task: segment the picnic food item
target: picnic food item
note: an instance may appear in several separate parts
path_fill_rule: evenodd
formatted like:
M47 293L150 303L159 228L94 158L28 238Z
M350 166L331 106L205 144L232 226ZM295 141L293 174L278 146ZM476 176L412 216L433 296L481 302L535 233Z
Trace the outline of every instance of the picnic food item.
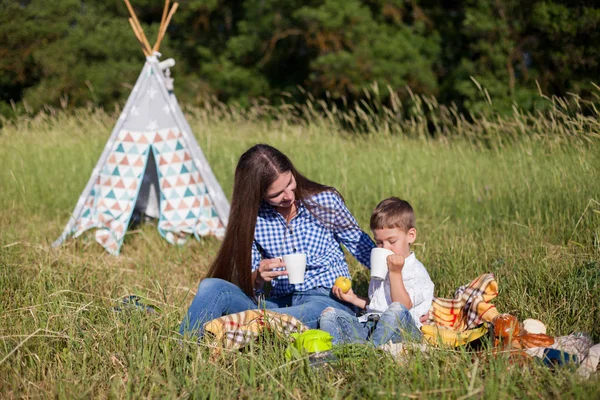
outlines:
M525 333L536 334L546 334L546 327L541 321L534 319L527 319L523 321L523 330L527 332Z
M516 339L519 343L521 347L525 349L535 347L548 347L552 345L555 341L553 337L545 334L532 334L528 333L520 336Z
M334 286L339 287L342 291L343 293L347 293L351 288L351 280L348 278L344 276L339 276L336 280L334 284Z
M517 318L509 314L500 314L493 319L494 331L494 336L498 338L506 339L510 337L514 337L518 336L520 332L519 325Z

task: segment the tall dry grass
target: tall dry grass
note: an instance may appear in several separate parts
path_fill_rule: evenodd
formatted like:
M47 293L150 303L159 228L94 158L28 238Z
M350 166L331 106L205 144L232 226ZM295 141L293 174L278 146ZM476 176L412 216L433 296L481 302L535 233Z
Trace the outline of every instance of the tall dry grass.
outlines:
M207 347L182 341L176 329L219 244L217 240L192 241L181 247L169 246L150 225L128 232L120 258L109 256L89 237L71 240L56 250L49 245L62 230L119 114L95 109L67 112L48 109L46 113L5 122L0 135L0 348L0 392L2 397L201 398L324 398L470 398L599 398L598 379L583 381L569 367L554 372L535 362L522 368L503 357L475 357L472 353L438 350L428 355L415 352L399 363L383 353L366 348L344 350L337 365L313 369L303 360L289 363L283 355L287 340L268 337L248 350L211 361ZM394 194L410 201L417 211L418 237L414 250L431 274L438 296L449 297L454 289L486 271L496 274L501 292L494 302L500 311L545 321L551 335L565 335L578 330L600 341L600 203L598 116L581 104L561 99L548 99L556 105L539 115L516 112L510 117L487 115L464 116L427 98L415 96L410 108L392 96L385 105L372 101L351 109L311 100L302 105L270 105L258 102L246 110L213 102L187 110L189 122L227 196L231 195L233 170L240 154L253 143L268 142L286 152L301 171L313 179L339 188L360 224L366 228L371 210L380 199ZM122 297L134 293L161 309L157 314L112 311ZM355 289L366 295L367 272L350 259Z

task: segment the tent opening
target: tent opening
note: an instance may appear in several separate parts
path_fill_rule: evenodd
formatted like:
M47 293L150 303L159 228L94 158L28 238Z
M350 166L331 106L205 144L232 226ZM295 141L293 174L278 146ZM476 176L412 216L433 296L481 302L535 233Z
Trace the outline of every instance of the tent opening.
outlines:
M160 218L160 207L159 184L156 164L152 148L150 148L148 159L141 186L138 196L131 219L130 226L136 226L142 223L154 223Z

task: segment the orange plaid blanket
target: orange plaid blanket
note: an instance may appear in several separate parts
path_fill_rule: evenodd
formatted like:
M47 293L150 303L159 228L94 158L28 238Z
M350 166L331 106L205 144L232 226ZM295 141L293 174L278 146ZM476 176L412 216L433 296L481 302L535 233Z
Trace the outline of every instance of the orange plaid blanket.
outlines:
M265 330L281 335L286 336L294 332L302 332L309 329L297 319L291 316L267 310L257 309L224 316L211 320L204 325L204 330L208 337L212 337L213 343L225 349L233 350L241 348L254 340Z
M488 302L498 296L498 285L492 272L480 276L468 284L462 286L457 289L452 299L434 298L431 306L426 324L431 324L455 331L460 332L474 328L484 322L491 322L495 316L499 314L494 305Z

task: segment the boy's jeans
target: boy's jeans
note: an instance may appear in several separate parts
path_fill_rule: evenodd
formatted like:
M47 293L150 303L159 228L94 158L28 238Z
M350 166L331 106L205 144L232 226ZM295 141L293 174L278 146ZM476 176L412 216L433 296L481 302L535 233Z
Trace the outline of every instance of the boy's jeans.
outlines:
M230 282L216 278L208 278L201 281L196 295L192 302L180 327L180 334L188 332L199 336L203 336L203 325L210 320L226 315L259 308L293 316L312 329L316 328L320 315L325 308L330 307L346 312L353 312L350 308L335 297L329 288L316 288L301 292L296 292L280 298L262 300L258 305L238 287Z
M321 316L319 324L321 329L330 333L333 337L332 344L355 343L371 343L376 346L387 343L391 340L394 343L420 339L421 333L415 324L407 308L400 303L394 301L385 312L381 314L378 321L373 321L359 322L357 317L347 312L335 309L324 312Z

